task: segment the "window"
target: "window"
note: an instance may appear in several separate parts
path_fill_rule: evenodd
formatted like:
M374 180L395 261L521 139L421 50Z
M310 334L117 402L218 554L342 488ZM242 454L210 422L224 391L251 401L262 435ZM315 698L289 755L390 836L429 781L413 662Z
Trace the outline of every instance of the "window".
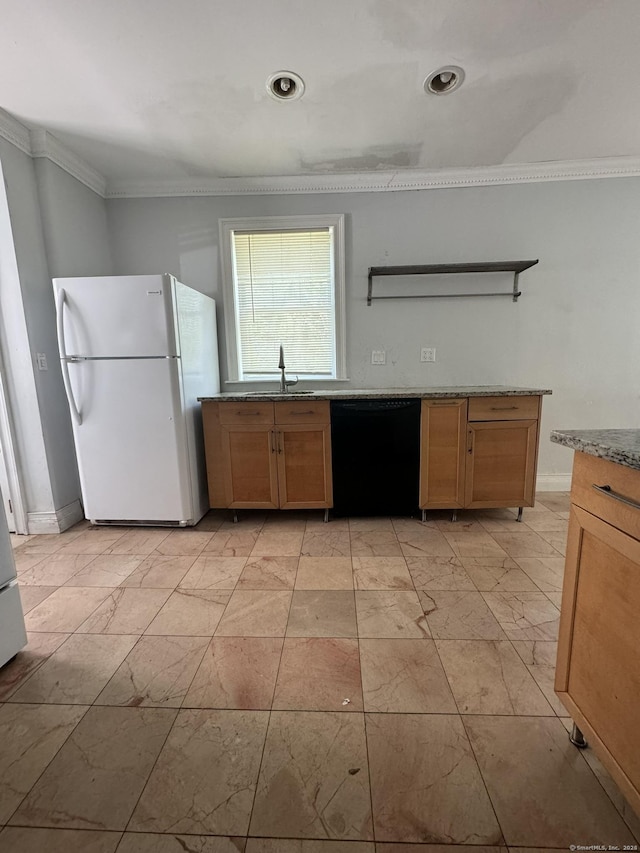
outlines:
M279 346L284 348L287 372L303 379L346 379L344 341L344 227L342 214L318 216L278 217L251 219L226 219L220 221L224 286L224 297L229 379L239 381L259 381L278 377Z

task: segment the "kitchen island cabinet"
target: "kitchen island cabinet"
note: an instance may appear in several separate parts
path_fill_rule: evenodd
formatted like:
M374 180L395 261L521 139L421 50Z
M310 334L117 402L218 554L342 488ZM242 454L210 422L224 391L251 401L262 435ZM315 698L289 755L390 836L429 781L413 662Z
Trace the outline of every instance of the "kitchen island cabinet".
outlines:
M552 440L575 449L565 574L562 598L555 690L576 724L573 735L578 746L583 734L639 815L640 813L640 583L640 430L552 432Z

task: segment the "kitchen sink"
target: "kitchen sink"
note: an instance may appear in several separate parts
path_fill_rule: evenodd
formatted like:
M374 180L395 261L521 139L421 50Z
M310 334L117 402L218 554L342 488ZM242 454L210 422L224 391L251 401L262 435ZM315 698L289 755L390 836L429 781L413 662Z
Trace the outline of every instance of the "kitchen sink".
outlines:
M304 395L317 393L311 390L296 390L298 391L287 390L287 392L283 393L276 391L257 391L243 392L243 396L283 396Z

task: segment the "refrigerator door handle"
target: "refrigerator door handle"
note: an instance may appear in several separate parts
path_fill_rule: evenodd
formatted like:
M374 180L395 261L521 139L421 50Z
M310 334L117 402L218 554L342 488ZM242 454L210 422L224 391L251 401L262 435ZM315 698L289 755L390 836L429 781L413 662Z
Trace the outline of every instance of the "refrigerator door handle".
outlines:
M66 351L64 331L63 313L66 296L66 291L62 288L58 290L56 298L56 310L57 330L62 372L63 382L73 419L78 426L82 425L82 417L75 401L69 375L68 363Z

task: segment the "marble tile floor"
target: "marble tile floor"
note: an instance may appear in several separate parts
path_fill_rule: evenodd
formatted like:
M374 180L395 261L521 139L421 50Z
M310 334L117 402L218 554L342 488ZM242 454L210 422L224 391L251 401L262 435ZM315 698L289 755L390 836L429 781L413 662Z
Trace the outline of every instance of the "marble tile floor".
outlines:
M236 526L225 513L210 513L195 530L92 528L85 522L58 536L12 537L30 645L0 672L0 853L292 853L485 853L512 850L566 849L571 845L634 845L640 841L640 822L591 751L579 752L567 740L568 715L552 692L569 496L541 494L520 525L511 510L460 513L454 525L448 513L430 513L426 522L407 518L336 519L324 526L320 513L242 513Z

